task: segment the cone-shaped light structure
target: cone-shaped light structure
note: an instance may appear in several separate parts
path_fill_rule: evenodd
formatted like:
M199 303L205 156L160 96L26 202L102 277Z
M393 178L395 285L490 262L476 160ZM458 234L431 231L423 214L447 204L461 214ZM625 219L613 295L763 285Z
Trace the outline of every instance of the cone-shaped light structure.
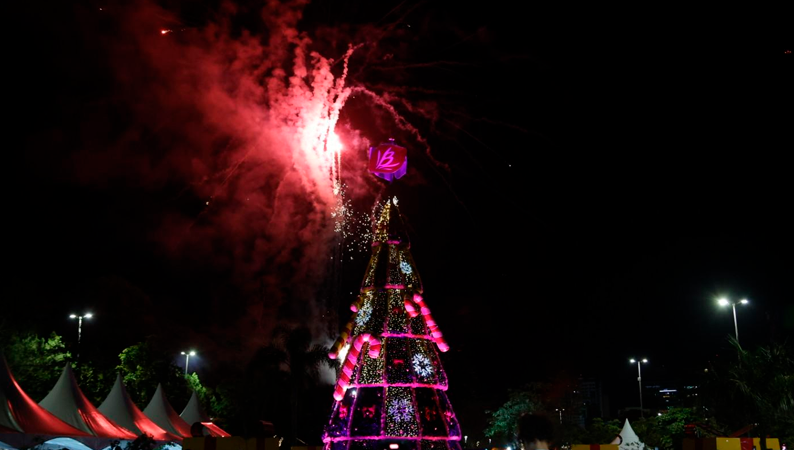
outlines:
M381 206L374 235L371 255L358 298L351 305L353 315L329 354L330 358L339 358L342 363L334 395L335 403L323 436L326 450L460 450L460 428L446 393L447 379L438 354L449 349L423 298L423 288L410 251L410 246L396 200L392 199Z

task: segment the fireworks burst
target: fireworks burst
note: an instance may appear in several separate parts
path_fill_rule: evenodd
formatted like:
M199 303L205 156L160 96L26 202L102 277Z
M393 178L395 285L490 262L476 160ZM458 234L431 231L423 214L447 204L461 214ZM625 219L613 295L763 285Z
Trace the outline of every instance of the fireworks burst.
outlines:
M237 34L236 10L225 9L205 27L186 27L176 15L146 1L123 16L114 16L118 37L111 44L117 53L112 66L119 104L127 105L135 120L129 135L154 136L142 153L137 139L119 139L114 151L133 162L118 170L133 171L146 187L185 186L177 195L179 202L192 205L192 196L201 199L200 208L177 209L153 234L169 256L207 262L228 261L235 267L234 282L241 286L242 298L268 298L267 304L250 301L251 328L266 337L275 315L287 321L305 317L305 312L279 306L290 300L318 301L317 290L328 289L334 299L311 310L320 319L332 310L344 282L342 265L369 253L372 240L372 214L362 201L378 192L367 176L364 153L370 142L365 131L407 134L426 152L430 149L394 96L377 88L367 89L366 79L353 78L372 63L370 54L356 49L368 44L329 44L322 40L313 42L311 33L298 28L305 2L263 3L261 34ZM86 182L105 183L112 173L88 151L78 159L85 170ZM157 17L157 29L144 27ZM283 282L298 287L286 293ZM355 106L347 102L356 93ZM350 115L342 114L347 105Z
M373 236L372 233L371 221L368 215L355 211L352 205L352 201L347 197L347 185L337 180L334 185L335 205L330 214L334 222L334 232L340 235L343 241L343 251L350 253L368 253Z
M335 179L333 190L336 198L335 206L331 212L331 216L334 220L334 232L342 234L343 238L347 238L349 234L349 226L353 213L350 200L346 198L345 193L346 185Z

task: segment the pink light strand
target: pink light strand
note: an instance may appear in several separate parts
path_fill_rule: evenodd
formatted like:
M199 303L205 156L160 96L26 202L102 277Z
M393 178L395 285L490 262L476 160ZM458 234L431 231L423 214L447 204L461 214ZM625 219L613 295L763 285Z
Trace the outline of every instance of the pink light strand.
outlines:
M421 295L416 292L413 296L413 302L417 304L430 331L431 336L437 345L440 351L445 352L449 350L449 346L445 341L437 325L432 317L430 309L426 305ZM415 314L410 317L415 317ZM409 309L409 316L411 313Z
M355 337L342 368L339 379L335 388L334 397L337 401L342 401L345 392L350 386L350 380L363 345L368 342L374 342L377 348L373 350L371 347L368 354L372 357L377 357L380 352L381 342L377 339L373 337L368 333L364 333Z
M370 383L352 384L349 386L358 388L369 387L398 387L421 388L432 388L444 391L448 391L448 386L443 384L433 384L413 382L411 383L405 383L383 382L381 383Z
M410 318L412 318L416 317L419 313L414 306L414 304L412 300L406 297L404 301L404 305L408 314Z
M342 368L334 393L334 398L338 401L342 400L345 392L349 386L349 381L355 366L355 362L361 349L362 336L357 336L354 341L343 364Z
M432 340L431 336L427 334L400 333L394 333L384 332L379 335L383 338L389 337L408 338L419 339Z
M352 303L350 307L351 311L356 312L360 309L361 305L363 302L363 298L359 295L356 300Z
M462 439L458 436L448 436L450 437L442 436L395 436L381 435L379 436L354 436L326 437L322 442L331 442L355 440L426 440L449 441L459 441Z
M379 357L382 345L381 341L374 337L370 337L369 342L368 356L373 359Z

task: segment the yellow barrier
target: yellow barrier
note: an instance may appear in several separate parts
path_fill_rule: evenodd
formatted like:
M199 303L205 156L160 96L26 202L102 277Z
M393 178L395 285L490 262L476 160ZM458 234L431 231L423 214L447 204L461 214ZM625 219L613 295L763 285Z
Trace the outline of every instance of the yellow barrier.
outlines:
M591 445L583 444L577 444L572 446L571 450L619 450L619 445L615 444L609 444L599 445L595 444Z
M736 438L719 437L715 438L687 438L683 439L683 450L761 450L760 442L761 438ZM778 438L766 438L766 448L769 450L781 450L780 444Z

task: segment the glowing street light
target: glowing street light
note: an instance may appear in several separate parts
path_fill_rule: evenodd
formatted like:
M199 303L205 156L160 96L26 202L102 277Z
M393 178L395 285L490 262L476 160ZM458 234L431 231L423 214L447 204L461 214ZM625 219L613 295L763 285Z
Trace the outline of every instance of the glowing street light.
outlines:
M644 418L642 395L641 372L641 367L640 363L647 363L649 360L643 358L642 360L636 360L632 358L629 363L634 363L636 362L638 370L638 378L637 378L639 386L640 402L641 417Z
M186 360L185 365L185 374L186 376L188 372L188 368L189 360L190 356L195 356L196 352L192 350L188 352L182 351L181 354L185 356Z
M93 314L89 312L82 315L70 314L69 318L74 319L78 319L78 344L77 359L79 359L79 354L81 338L82 328L82 322L84 318L89 319L93 317Z
M562 409L558 408L554 410L559 412L559 416L560 424L562 424L562 414L565 409Z
M735 306L738 302L732 302L725 298L720 298L717 303L721 306L726 306L731 305L733 310L734 323L735 327L735 335L737 343L739 344L737 315ZM739 304L746 304L750 302L746 299L741 299L743 300L738 301Z

